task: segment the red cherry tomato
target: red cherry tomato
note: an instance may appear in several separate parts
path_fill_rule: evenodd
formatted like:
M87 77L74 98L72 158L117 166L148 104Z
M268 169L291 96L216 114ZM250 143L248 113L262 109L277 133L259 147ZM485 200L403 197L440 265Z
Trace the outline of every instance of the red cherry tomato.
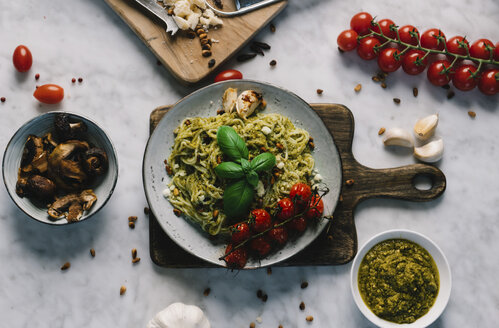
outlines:
M263 257L269 253L271 249L271 245L265 237L260 237L253 239L250 243L250 248L256 251L259 255Z
M479 78L478 86L479 90L483 93L487 95L494 95L498 93L499 93L499 69L488 69L482 73L480 80Z
M445 37L444 33L441 30L434 28L426 31L422 34L420 39L421 45L422 47L431 49L436 50L444 50ZM444 38L441 41L440 38Z
M364 35L370 32L369 29L372 28L371 22L373 18L372 17L369 13L365 12L361 12L353 16L350 22L350 27L358 33L358 35Z
M289 198L285 198L278 201L278 203L279 211L277 216L279 220L284 221L290 218L295 215L295 208L293 203L291 199Z
M477 68L472 65L463 65L454 70L454 74L452 78L452 82L454 86L458 89L462 91L467 91L471 90L476 87L479 78L475 78L472 74L476 72Z
M413 26L411 25L406 25L398 29L399 33L400 40L403 42L413 45L418 45L419 33L417 29ZM418 35L415 37L412 34Z
M238 244L248 239L251 235L251 233L249 225L245 222L241 222L234 225L230 228L231 234L231 240L234 244Z
M425 52L417 50L409 50L402 60L402 67L405 72L410 75L415 75L419 74L424 71L427 65L427 58L420 60L425 56Z
M448 51L451 53L465 56L466 54L467 56L466 48L459 43L465 43L468 48L469 48L469 44L467 40L464 38L460 36L455 36L446 41L446 46Z
M377 38L373 37L367 37L359 41L359 45L357 49L357 52L360 57L365 60L371 60L375 58L376 58L377 54L375 49L376 46L380 46L380 42Z
M310 203L310 208L305 214L305 218L308 220L316 219L321 217L323 213L324 209L324 206L323 201L321 197L317 195L314 195Z
M39 101L46 104L55 104L61 102L64 97L64 89L58 85L52 84L44 84L46 85L39 86L34 92L33 96Z
M262 209L256 209L251 212L251 215L254 219L254 223L253 221L252 227L255 232L261 232L271 227L271 223L272 224L270 215L266 210Z
M494 55L494 60L499 61L499 42L495 44Z
M391 25L395 26L395 24L392 20L388 19L383 19L378 22L378 23L380 27L380 28L374 24L375 25L370 28L375 32L379 33L383 32L382 33L382 34L392 39L396 38L396 32L391 30L390 27ZM380 41L385 41L386 39L382 37L379 37ZM381 27L381 32L379 31Z
M398 56L400 52L395 48L386 48L381 51L381 52L378 57L378 65L382 71L387 72L393 72L397 70L401 65L402 60Z
M290 197L298 207L302 207L307 205L309 201L312 194L310 186L304 183L297 183L292 186L292 187L290 191Z
M216 76L214 81L217 82L236 79L242 79L243 77L242 73L240 71L232 69L231 69L220 72L217 76Z
M356 48L357 46L357 41L358 33L351 29L350 30L346 30L340 33L340 34L337 39L337 42L340 49L344 51L350 51Z
M450 63L446 60L439 60L434 62L429 66L427 73L428 80L433 84L437 86L442 86L448 84L451 78L451 74L443 71L447 68L450 67Z
M288 236L287 229L283 226L279 227L276 227L269 231L268 234L269 239L276 242L277 244L281 245L285 244L288 238Z
M32 64L32 55L30 51L27 47L23 45L19 45L15 50L13 54L13 64L17 71L21 72L25 72L29 70L31 68Z
M300 217L290 221L288 224L289 229L294 230L299 232L303 232L306 228L307 226L307 222L304 217Z
M231 253L227 256L224 259L227 264L229 268L241 269L245 266L247 261L247 257L248 257L246 248L242 247L243 248L239 248ZM226 249L225 254L227 254L232 251L232 249L235 247L231 244L229 244Z
M491 54L493 54L494 50L494 46L490 40L486 39L480 39L476 41L475 41L470 47L469 51L471 56L476 58L487 59L491 58Z

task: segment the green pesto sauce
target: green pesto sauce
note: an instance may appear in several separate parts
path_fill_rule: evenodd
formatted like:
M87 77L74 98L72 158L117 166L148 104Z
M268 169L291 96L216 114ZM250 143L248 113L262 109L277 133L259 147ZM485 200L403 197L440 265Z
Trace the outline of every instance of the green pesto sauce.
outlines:
M391 239L379 243L369 250L361 262L358 275L358 282L360 293L364 301L374 314L385 320L397 323L412 323L428 312L435 302L439 289L439 273L434 261L430 254L420 245L404 239Z

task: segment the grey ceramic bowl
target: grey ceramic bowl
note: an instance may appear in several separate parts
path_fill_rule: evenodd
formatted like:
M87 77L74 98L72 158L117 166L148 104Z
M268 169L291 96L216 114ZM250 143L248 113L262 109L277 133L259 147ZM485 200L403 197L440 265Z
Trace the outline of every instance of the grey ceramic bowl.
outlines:
M14 135L9 142L4 153L2 168L4 183L11 198L22 211L35 220L52 225L63 225L69 222L64 218L57 220L51 219L47 213L47 209L39 206L26 197L22 198L16 194L16 184L21 160L25 142L30 134L42 136L49 132L53 131L53 123L55 115L62 112L48 112L32 119L23 125ZM89 211L85 211L83 215L78 222L87 219L100 210L106 203L113 193L118 177L118 164L114 147L111 141L104 131L95 123L89 119L73 113L68 113L73 120L83 121L87 126L86 139L95 146L101 148L107 153L109 164L107 173L96 181L90 186L94 191L97 196L97 200Z

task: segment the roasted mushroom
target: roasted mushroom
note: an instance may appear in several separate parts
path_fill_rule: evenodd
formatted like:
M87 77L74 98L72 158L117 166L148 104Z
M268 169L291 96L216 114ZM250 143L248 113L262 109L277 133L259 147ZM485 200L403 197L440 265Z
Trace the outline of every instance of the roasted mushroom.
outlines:
M78 122L71 122L69 115L65 113L61 113L56 115L54 119L54 124L55 130L57 135L60 140L79 139L83 133L87 131L87 127L85 123L80 121Z
M93 148L86 151L83 156L82 160L82 164L87 174L91 176L96 176L104 174L107 170L108 164L108 159L107 155L105 151L99 148Z
M44 150L42 138L33 135L29 135L24 147L21 162L21 169L22 173L29 174L35 172L39 173L43 173L47 171L47 152Z
M69 222L78 221L81 217L83 215L83 211L89 209L97 199L97 197L91 189L82 191L81 194L73 193L57 199L54 203L49 206L48 213L53 219L59 219L65 216Z
M54 198L57 188L54 182L47 178L39 175L32 175L27 180L27 186L28 194L33 196L39 199L51 200Z
M79 160L82 154L88 150L89 146L87 142L76 140L70 140L58 145L50 155L48 161L48 173L57 185L67 190L77 190L82 188L87 181L87 175L80 164Z
M59 143L55 141L51 132L49 132L42 138L44 149L49 155L57 146L58 144Z

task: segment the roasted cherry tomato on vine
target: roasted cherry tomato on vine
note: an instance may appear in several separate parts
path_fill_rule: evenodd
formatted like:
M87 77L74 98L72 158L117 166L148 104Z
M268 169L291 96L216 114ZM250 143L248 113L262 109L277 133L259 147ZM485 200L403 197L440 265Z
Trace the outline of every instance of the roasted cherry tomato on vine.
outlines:
M225 261L227 265L227 267L236 269L240 269L244 267L245 266L247 261L247 257L248 257L246 248L242 247L235 250L224 258ZM232 249L235 247L231 244L229 244L226 249L225 254L227 254L232 251Z
M302 232L305 230L306 230L307 224L307 222L304 217L300 217L290 221L288 224L288 228L295 231Z
M445 42L446 42L444 33L441 30L434 28L426 31L422 34L420 38L421 46L425 48L433 49L434 50L443 50Z
M231 69L220 72L218 75L217 74L214 81L217 82L225 81L227 80L242 79L243 77L242 73L240 71L232 69Z
M419 33L417 29L414 26L410 25L406 25L398 29L399 33L400 40L403 42L413 45L418 45ZM417 37L415 36L413 35L417 35Z
M281 227L275 227L271 230L269 231L267 235L269 239L275 242L280 245L286 244L288 237L287 229L283 226L279 226Z
M350 30L346 30L340 33L337 39L338 46L341 50L346 51L350 51L356 48L357 46L357 41L358 33L351 29Z
M364 35L369 33L371 31L368 29L372 28L372 27L371 23L373 19L371 15L369 13L365 12L361 12L353 16L350 22L350 27L358 33L358 35Z
M429 67L427 73L428 80L433 84L437 86L442 86L448 84L452 77L450 73L445 71L450 67L450 63L446 60L439 60L432 63Z
M395 48L384 48L380 53L378 57L378 65L382 71L387 72L387 73L396 71L401 65L402 60L399 56L400 52Z
M32 55L30 51L27 47L23 45L19 45L19 46L15 48L13 55L13 64L17 71L21 72L25 72L29 70L31 68L32 64Z
M474 65L463 65L454 70L454 74L452 78L452 82L454 86L458 89L462 91L467 91L471 90L476 87L478 80L474 75L477 69Z
M266 255L270 252L271 248L271 246L268 240L264 237L257 237L250 242L250 248L256 251L262 257Z
M234 225L230 228L231 236L231 240L234 244L238 244L248 239L251 235L251 233L249 225L245 222L241 222Z
M469 49L469 44L467 40L464 38L460 36L454 36L446 41L446 45L448 52L455 54L461 55L465 56L466 54L467 56L466 47L462 45L464 42Z
M425 56L425 52L418 50L410 50L402 57L402 67L405 72L410 75L416 75L422 73L425 69L427 65L427 58L421 59Z
M494 46L492 42L490 40L486 39L480 39L476 41L470 46L469 51L471 56L476 58L487 59L491 58L491 53L493 54L494 50Z
M254 221L252 224L252 227L255 232L261 232L271 227L272 224L270 215L266 210L262 209L256 209L251 212L251 216L253 217Z
M313 195L312 199L310 202L310 208L305 214L305 218L308 220L316 219L322 217L322 215L324 210L324 206L322 198L318 195Z
M499 42L495 44L494 55L494 60L499 61Z
M302 209L304 209L302 207L306 206L308 203L311 197L312 193L310 186L304 183L297 183L292 186L292 187L290 191L290 197L292 201Z
M499 69L488 69L483 72L479 80L478 85L479 90L483 93L487 95L494 95L498 93L499 93Z
M375 24L370 28L375 32L380 33L392 39L396 39L396 32L390 29L391 25L395 26L395 24L392 20L388 19L383 19L379 21L378 20L379 27ZM380 41L385 41L386 39L382 37L379 37ZM381 28L381 32L380 32L380 28Z
M44 84L46 85L39 86L34 92L33 96L39 101L46 104L54 104L58 103L63 100L64 96L64 89L58 85L52 84Z
M295 215L295 209L294 204L290 198L285 198L278 201L278 203L279 211L277 216L279 220L284 221L290 218Z
M376 46L380 46L380 42L377 38L373 37L367 37L365 38L360 40L357 50L358 55L363 59L366 60L370 60L375 59L377 55Z

